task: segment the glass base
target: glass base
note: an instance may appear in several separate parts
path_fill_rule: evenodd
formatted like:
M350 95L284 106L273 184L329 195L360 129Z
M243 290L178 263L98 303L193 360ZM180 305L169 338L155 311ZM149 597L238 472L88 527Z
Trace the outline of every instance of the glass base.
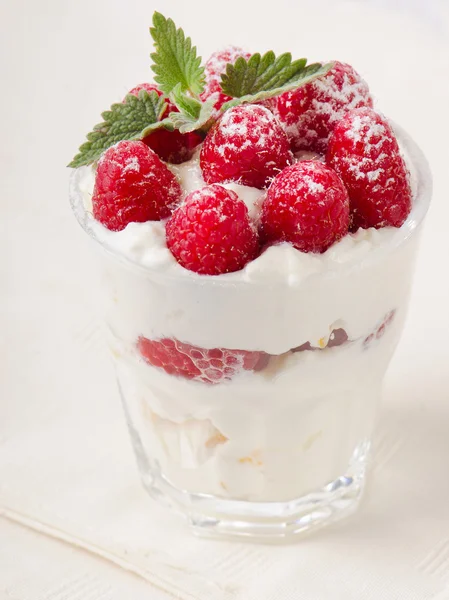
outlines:
M193 533L200 536L227 538L237 538L242 540L265 542L287 542L353 514L359 505L364 488L369 454L370 442L366 440L360 443L354 452L346 473L326 485L322 488L296 499L280 502L257 502L226 499L211 495L187 492L176 488L164 477L157 462L149 460L143 448L138 434L128 420L134 448L143 483L152 498L182 514L188 521Z

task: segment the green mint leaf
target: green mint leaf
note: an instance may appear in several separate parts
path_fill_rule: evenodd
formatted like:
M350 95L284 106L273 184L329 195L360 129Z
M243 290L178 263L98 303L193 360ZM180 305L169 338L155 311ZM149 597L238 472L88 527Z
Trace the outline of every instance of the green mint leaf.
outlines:
M189 113L188 111L174 112L170 113L169 117L174 127L182 133L186 133L198 130L205 132L208 130L215 120L212 116L216 99L212 97L208 99L203 103L195 100L198 104L199 109L199 113L196 115L197 108L195 108ZM189 103L193 98L188 98ZM177 104L179 109L180 104ZM191 105L193 109L193 104Z
M182 29L177 29L172 19L166 19L160 12L155 12L153 16L153 26L149 29L155 45L155 52L150 55L153 61L152 69L155 74L155 80L158 84L160 89L168 96L178 83L182 92L189 91L194 95L198 95L204 90L204 70L201 64L201 58L197 56L196 47L192 47L191 39L185 35Z
M221 86L224 93L235 99L223 104L222 111L233 106L247 102L258 102L299 87L308 83L313 80L323 76L332 68L333 63L328 63L324 65L317 63L306 65L306 58L292 61L290 52L283 54L276 58L273 52L269 51L262 56L258 53L253 55L247 60L240 56L234 64L228 64L226 70L221 79Z
M307 63L306 59L300 59L292 62L291 53L285 53L276 58L274 52L270 51L262 56L258 53L254 54L247 60L243 57L239 57L234 64L227 64L226 71L222 76L221 87L226 94L232 97L240 97L275 88L281 87L293 77L302 71Z
M174 128L168 119L159 120L167 107L164 97L160 97L154 90L149 93L145 90L140 90L138 96L128 94L123 103L117 103L112 105L110 110L102 113L103 122L97 124L87 136L87 141L79 147L79 152L68 166L75 168L95 162L107 148L122 140L128 140L141 139L147 135L153 130L161 127Z
M183 93L182 89L181 84L178 83L175 87L170 94L170 98L180 111L189 117L195 120L200 116L202 106L202 102Z

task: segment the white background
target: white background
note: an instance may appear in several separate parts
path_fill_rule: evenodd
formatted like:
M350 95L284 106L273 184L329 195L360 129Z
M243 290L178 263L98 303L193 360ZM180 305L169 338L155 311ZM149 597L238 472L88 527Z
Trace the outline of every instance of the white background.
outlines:
M47 396L59 397L62 411L94 384L80 370L68 361L75 336L79 355L89 356L89 377L95 377L95 365L103 360L104 350L96 330L89 329L95 306L89 290L96 276L90 264L90 250L69 211L67 195L68 162L100 114L134 85L150 78L150 40L148 29L154 9L173 17L193 39L203 57L229 42L254 50L291 51L295 57L306 56L311 60L338 59L352 63L367 79L381 110L408 130L425 151L434 174L434 199L424 234L407 329L391 367L388 386L402 394L406 388L418 398L424 429L428 407L449 406L449 251L449 199L446 186L449 175L449 88L448 1L404 0L315 1L305 2L283 0L253 2L242 0L201 1L105 0L1 0L1 98L0 181L2 189L0 223L0 377L0 441L29 419ZM11 600L125 598L167 598L166 594L124 571L82 551L47 538L0 518L0 595ZM423 470L431 460L438 478L449 478L449 429L448 410L441 408L442 421L425 432L438 441L429 455L415 459ZM449 502L449 496L430 498L421 508L427 513ZM449 524L443 521L435 523L449 539ZM112 382L95 383L97 390L112 390ZM437 484L433 490L448 492L448 484Z

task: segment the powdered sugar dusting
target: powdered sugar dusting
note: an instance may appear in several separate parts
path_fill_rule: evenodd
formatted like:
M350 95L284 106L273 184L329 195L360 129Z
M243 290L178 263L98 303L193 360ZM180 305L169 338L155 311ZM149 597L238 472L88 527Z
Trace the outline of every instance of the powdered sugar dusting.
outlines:
M213 91L220 91L221 74L225 73L227 64L232 64L241 56L246 58L250 56L248 52L239 47L233 46L229 46L212 54L206 63L205 67L206 85L210 89L214 88Z
M304 175L303 178L307 186L311 193L324 192L325 188L324 188L323 184L316 181L309 175Z
M176 178L166 165L148 146L141 141L133 140L122 140L105 151L98 163L95 182L95 192L92 198L92 207L94 216L108 228L115 231L125 228L129 222L141 222L166 218L181 198L181 188Z
M370 108L366 107L352 110L337 125L330 139L328 160L343 180L349 192L354 227L383 227L387 225L401 226L411 209L411 190L408 172L393 131L387 120Z
M205 88L200 98L204 101L212 97L215 99L214 110L213 116L218 119L220 115L220 107L231 98L222 92L221 87L221 75L226 72L226 68L227 64L233 64L240 57L249 58L250 54L241 48L233 46L229 46L221 50L213 53L206 63L205 68Z
M372 106L372 101L367 84L350 65L338 62L325 77L316 80L297 90L283 94L279 97L274 110L289 137L294 150L307 149L325 152L330 134L337 123L347 111L363 106Z
M136 156L132 156L128 158L127 158L125 166L123 169L123 173L130 172L128 171L140 172L140 166L138 158Z
M349 222L349 197L344 185L333 170L317 161L299 161L286 169L276 178L268 190L266 199L263 204L261 215L261 232L264 241L273 243L286 240L303 252L320 253L330 247L348 232Z
M216 183L233 181L253 187L262 188L267 186L270 181L275 175L292 161L292 157L289 147L288 139L272 113L264 106L248 104L232 108L225 112L218 123L209 133L204 142L201 152L201 166L206 183Z
M235 110L227 110L220 121L220 131L222 140L222 144L217 149L224 156L227 147L237 150L246 148L251 146L260 150L265 149L270 141L270 134L273 130L273 117L269 110L264 107L253 105L247 105L244 112ZM244 114L244 121L241 114Z
M346 163L347 167L357 180L367 179L370 183L377 180L386 171L382 166L383 160L388 158L388 153L381 150L386 146L389 146L393 135L391 128L382 122L373 120L372 112L355 114L350 121L351 126L345 129L344 133L344 137L352 142L356 153L352 155L348 154L342 155L339 159L342 163Z

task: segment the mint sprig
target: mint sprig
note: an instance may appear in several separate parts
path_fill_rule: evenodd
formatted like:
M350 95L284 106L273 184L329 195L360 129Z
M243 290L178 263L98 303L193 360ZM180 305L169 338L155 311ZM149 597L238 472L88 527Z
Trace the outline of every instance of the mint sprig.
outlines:
M276 58L274 52L270 51L261 56L260 53L253 54L248 60L240 56L234 64L228 64L225 72L221 78L221 87L224 93L234 98L223 105L222 110L226 110L231 107L239 104L251 102L258 102L297 88L325 75L332 67L334 63L328 63L324 65L320 63L307 64L306 58L293 61L290 53L285 53Z
M212 117L214 108L215 98L209 98L204 103L181 92L181 86L177 84L170 95L170 98L180 111L178 112L171 112L169 117L174 127L182 133L186 133L201 129L205 131L213 124Z
M170 119L159 120L166 109L167 105L163 97L159 96L154 90L149 93L145 90L140 90L137 97L131 94L127 95L124 102L113 104L110 110L102 113L103 121L95 126L87 136L87 141L79 147L79 152L68 166L75 168L95 162L105 150L119 141L141 139L157 128L164 127L174 129Z
M160 12L155 12L153 16L153 26L149 29L155 45L155 52L150 55L153 61L152 69L155 74L155 80L162 91L168 96L178 84L183 92L189 91L193 96L197 96L204 90L204 69L201 65L201 58L197 56L196 47L192 47L190 36L186 38L182 28L177 29L172 19L167 19Z
M217 117L214 107L216 98L212 97L203 102L199 98L204 88L204 69L190 38L186 37L182 29L176 27L175 23L158 12L154 12L150 33L154 40L155 50L151 55L153 62L151 67L160 90L175 104L180 112L171 112L168 118L161 120L167 106L166 99L154 91L141 90L137 96L128 94L124 102L112 105L110 110L102 113L103 121L94 127L69 166L78 167L95 162L107 148L122 140L140 140L157 128L177 129L182 133L200 130L204 133L212 126ZM221 91L233 99L221 106L222 111L243 103L255 103L297 88L325 75L332 67L334 63L316 63L308 65L306 59L292 60L291 53L286 53L277 57L270 51L263 55L256 53L247 60L241 56L234 64L228 64L221 78Z

